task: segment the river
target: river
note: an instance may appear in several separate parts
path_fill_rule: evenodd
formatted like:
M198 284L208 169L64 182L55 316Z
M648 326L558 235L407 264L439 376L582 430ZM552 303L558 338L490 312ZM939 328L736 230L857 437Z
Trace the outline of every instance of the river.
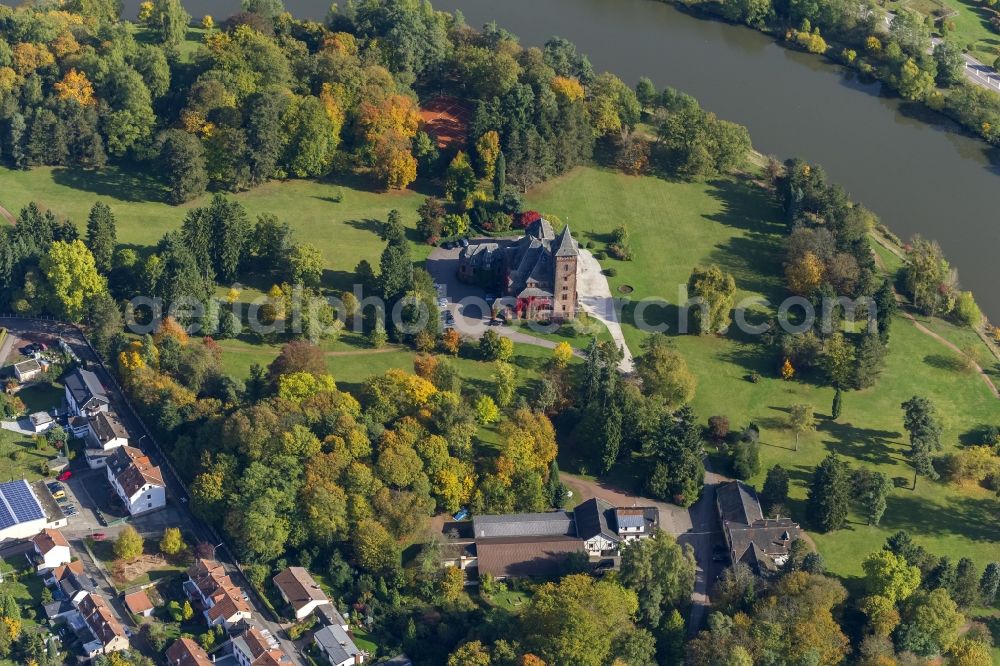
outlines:
M854 198L872 209L898 235L905 239L917 233L939 241L966 289L972 289L983 310L995 321L1000 321L1000 290L994 289L1000 245L1000 227L995 220L998 167L991 163L988 145L962 134L951 122L932 113L881 94L881 84L866 83L817 57L784 49L767 36L746 28L690 16L666 4L649 0L435 0L436 9L463 11L469 25L479 26L491 20L519 35L524 45L540 45L553 34L568 38L590 57L596 71L612 71L631 85L641 76L649 76L658 87L669 85L691 94L719 116L748 126L756 149L783 159L794 155L823 165L833 180L842 184ZM196 16L209 12L219 19L237 10L233 0L186 0L187 9ZM322 0L286 0L286 6L294 15L321 19L330 5Z

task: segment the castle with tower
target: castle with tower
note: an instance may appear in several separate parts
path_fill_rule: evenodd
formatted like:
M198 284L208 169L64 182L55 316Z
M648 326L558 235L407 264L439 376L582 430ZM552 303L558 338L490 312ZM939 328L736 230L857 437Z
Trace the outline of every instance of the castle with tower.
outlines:
M527 319L565 321L575 318L577 310L577 267L579 248L567 224L557 235L550 222L542 218L533 222L525 231L524 236L515 240L502 240L474 243L463 249L459 257L459 278L464 282L478 284L488 290L496 287L510 302L509 307L515 317Z

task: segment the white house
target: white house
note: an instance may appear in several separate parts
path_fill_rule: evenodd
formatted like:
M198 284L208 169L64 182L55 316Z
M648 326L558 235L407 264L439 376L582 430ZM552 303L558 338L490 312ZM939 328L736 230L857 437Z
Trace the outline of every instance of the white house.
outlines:
M250 624L246 631L232 639L233 655L240 666L251 666L281 664L290 664L291 660L280 648L278 641L266 630Z
M28 359L14 364L14 372L16 379L20 382L27 382L39 375L42 371L41 364L35 359Z
M66 377L64 382L66 401L71 415L87 417L93 416L100 412L105 412L109 410L110 400L104 388L94 372L84 369L78 368Z
M107 459L107 476L110 484L127 508L132 516L156 510L166 505L165 485L160 468L152 464L149 458L139 449L128 446L121 446L114 450L114 454Z
M70 563L72 559L68 542L61 532L46 528L32 538L34 549L39 561L37 569L40 573Z
M50 525L32 486L24 479L15 481L0 483L0 542L10 539L26 539L34 536Z
M301 567L288 567L273 578L274 583L282 598L292 607L296 621L310 616L318 606L329 605L330 601L320 587L307 571Z
M55 425L55 421L49 413L45 411L41 411L30 414L29 419L32 425L32 428L35 433L43 433L49 430Z
M87 420L86 445L85 455L89 467L94 469L106 466L110 453L115 449L128 444L128 433L113 410L106 412L99 412Z
M364 663L365 655L355 644L347 631L336 625L322 627L314 633L313 639L318 651L331 666L346 666Z

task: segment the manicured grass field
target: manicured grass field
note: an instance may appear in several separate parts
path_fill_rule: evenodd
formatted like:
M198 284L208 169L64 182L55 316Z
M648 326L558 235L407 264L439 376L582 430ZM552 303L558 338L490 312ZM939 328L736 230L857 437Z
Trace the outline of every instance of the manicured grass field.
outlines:
M352 184L293 180L269 183L249 191L230 196L244 205L252 219L263 213L271 213L290 224L300 242L312 243L320 250L326 261L325 286L338 289L348 288L356 265L363 258L376 265L384 245L378 235L379 223L385 220L390 210L399 209L404 224L412 230L417 220L416 210L424 197L411 190L384 193L366 190L367 183ZM119 167L111 167L98 171L43 167L21 172L0 167L0 204L16 216L22 207L32 201L74 222L83 231L91 207L98 199L107 203L116 215L119 242L142 250L155 245L165 232L180 227L188 210L209 203L210 193L184 205L174 206L164 202L162 188L153 177ZM427 245L414 245L414 260L422 260L430 252Z
M779 463L789 469L793 481L790 511L803 522L807 484L814 466L831 450L853 463L873 466L904 483L912 482L912 471L904 456L908 445L902 426L900 403L919 392L934 400L945 426L942 442L949 451L985 423L1000 423L1000 405L978 377L959 369L961 358L899 317L894 324L887 367L875 389L845 394L843 417L834 424L828 417L834 391L807 378L784 382L776 377L779 359L754 342L736 337L676 336L672 338L699 380L694 406L701 419L724 413L737 428L752 420L762 427L764 467ZM602 242L617 224L627 224L636 258L630 262L605 261L618 270L610 285L631 284L634 298L661 297L677 304L677 284L685 284L693 266L715 263L734 275L741 296L760 296L776 304L780 297L780 217L768 194L748 186L725 181L700 184L671 183L653 178L637 178L595 169L579 169L530 193L527 204L541 211L551 211L568 221L581 239ZM996 495L980 489L962 489L921 478L915 491L900 486L892 494L883 524L875 529L853 522L847 529L815 537L831 571L846 577L858 575L863 554L878 548L893 530L907 529L933 553L974 557L980 567L1000 556L1000 527L993 518L1000 509ZM818 416L819 431L802 436L798 452L794 450L794 435L784 427L788 406L798 403L812 403ZM645 334L628 323L623 329L634 354ZM936 321L933 328L964 342L972 334ZM764 377L757 385L745 379L754 369ZM676 329L676 309L667 308L672 332ZM763 474L751 481L760 485Z

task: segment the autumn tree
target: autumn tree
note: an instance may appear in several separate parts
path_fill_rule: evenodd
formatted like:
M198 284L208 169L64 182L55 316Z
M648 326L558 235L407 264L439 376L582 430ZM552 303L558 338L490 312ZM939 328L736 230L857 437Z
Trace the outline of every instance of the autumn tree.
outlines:
M492 130L483 134L476 142L476 150L478 173L482 179L492 182L494 178L496 162L500 153L500 141L499 134Z
M668 408L675 408L690 401L694 396L696 385L696 379L682 356L670 343L667 337L661 334L654 334L643 340L643 354L636 359L636 371L642 383L643 392L647 395L656 398Z
M66 73L61 80L52 85L59 99L72 101L84 107L96 105L93 86L85 74L71 67Z
M114 544L113 549L116 558L126 561L132 561L140 557L143 552L143 545L144 541L141 535L130 525L126 525L119 534Z
M93 255L82 241L76 240L71 242L55 241L40 262L40 268L47 281L48 291L52 309L59 316L74 322L82 319L91 300L106 292L107 288L106 280L98 272Z
M588 575L570 575L557 583L547 583L539 587L521 615L522 634L525 646L548 663L584 666L601 666L611 662L614 656L613 649L618 637L626 637L634 627L631 619L638 610L638 600L635 592L609 580L596 581Z
M724 272L716 265L705 269L696 266L688 280L688 293L696 300L693 304L697 309L698 313L694 319L700 333L704 334L724 332L729 326L736 293L736 284L732 275Z
M824 267L822 261L813 253L808 251L803 254L790 260L785 269L785 275L789 290L798 295L807 296L812 294L821 284L824 276Z
M169 527L165 529L162 539L159 544L160 551L166 555L171 556L175 556L179 554L187 548L182 536L180 529L176 527Z

